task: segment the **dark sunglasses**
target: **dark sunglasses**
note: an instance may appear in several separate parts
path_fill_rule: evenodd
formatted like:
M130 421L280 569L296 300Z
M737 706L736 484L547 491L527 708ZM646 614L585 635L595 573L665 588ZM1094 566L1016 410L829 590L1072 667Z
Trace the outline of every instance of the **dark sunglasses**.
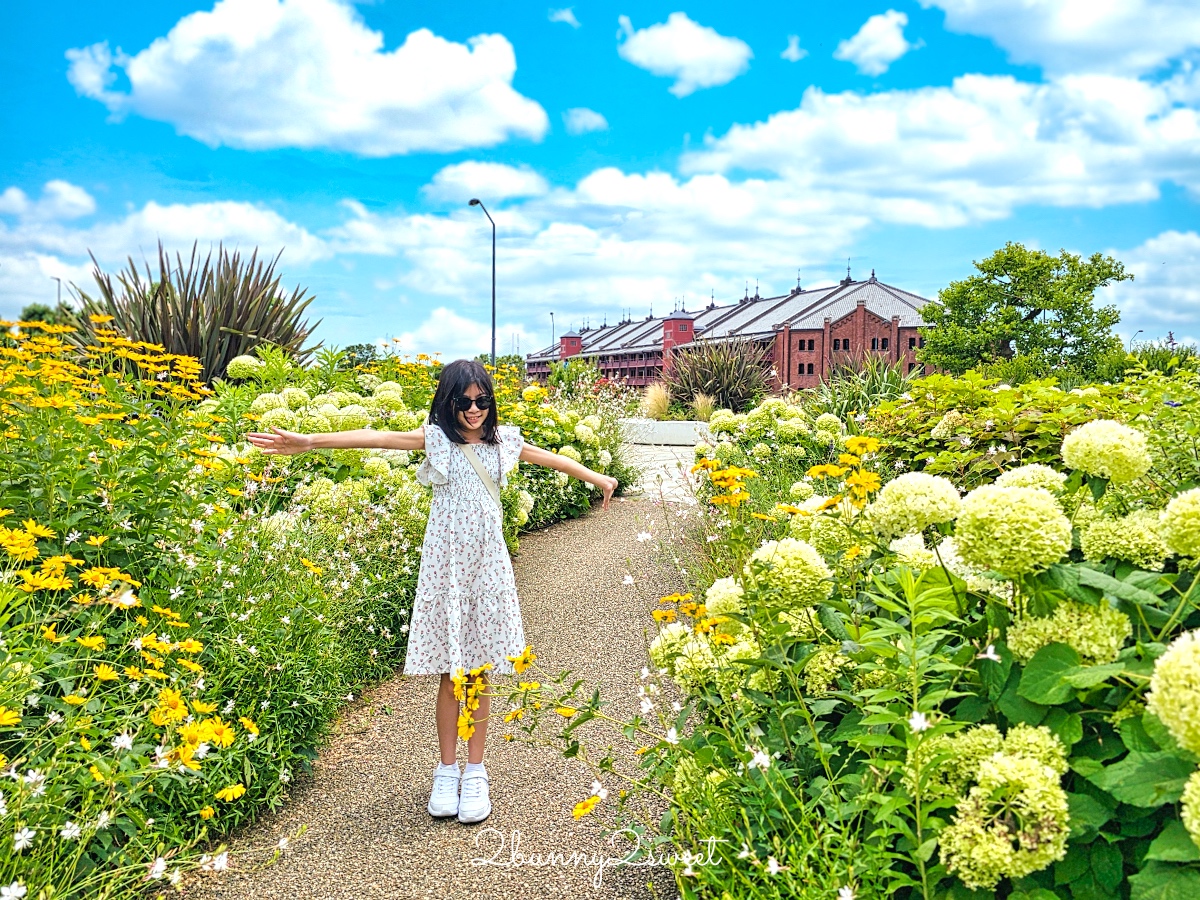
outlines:
M481 411L486 411L490 409L493 401L491 396L482 395L476 398L471 398L464 396L459 396L454 398L454 403L455 407L458 412L467 412L473 404Z

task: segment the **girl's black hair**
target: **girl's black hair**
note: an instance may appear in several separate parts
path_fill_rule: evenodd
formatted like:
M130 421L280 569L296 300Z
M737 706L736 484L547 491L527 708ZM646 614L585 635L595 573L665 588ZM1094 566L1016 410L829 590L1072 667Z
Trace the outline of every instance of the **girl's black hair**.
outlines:
M452 442L460 444L466 443L459 430L454 402L457 397L462 397L471 385L477 386L483 394L492 398L493 402L484 419L482 430L483 443L495 444L499 442L497 407L493 382L490 374L480 362L468 359L458 359L442 367L429 414L429 423L439 426Z

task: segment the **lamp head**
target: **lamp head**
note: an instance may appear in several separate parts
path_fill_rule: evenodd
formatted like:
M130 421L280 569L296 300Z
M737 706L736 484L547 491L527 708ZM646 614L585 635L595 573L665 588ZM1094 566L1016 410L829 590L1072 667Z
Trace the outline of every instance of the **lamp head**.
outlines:
M476 198L471 198L468 205L473 206L480 205L480 200Z

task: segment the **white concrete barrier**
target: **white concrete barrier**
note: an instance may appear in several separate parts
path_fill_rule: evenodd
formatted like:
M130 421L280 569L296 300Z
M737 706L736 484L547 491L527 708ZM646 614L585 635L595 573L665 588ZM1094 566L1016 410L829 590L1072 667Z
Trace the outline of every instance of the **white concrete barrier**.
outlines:
M707 422L686 420L661 421L645 418L631 418L619 419L627 442L633 444L679 446L693 446L700 441L708 438Z

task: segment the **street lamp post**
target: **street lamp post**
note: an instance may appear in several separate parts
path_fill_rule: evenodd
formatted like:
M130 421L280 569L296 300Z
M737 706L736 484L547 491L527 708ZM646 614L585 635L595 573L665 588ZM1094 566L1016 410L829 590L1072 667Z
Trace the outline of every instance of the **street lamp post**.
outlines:
M496 303L495 296L496 274L496 227L494 221L480 200L473 197L468 204L472 206L479 206L484 212L492 226L492 312L491 335L491 366L495 371L496 359L495 347L496 341Z

